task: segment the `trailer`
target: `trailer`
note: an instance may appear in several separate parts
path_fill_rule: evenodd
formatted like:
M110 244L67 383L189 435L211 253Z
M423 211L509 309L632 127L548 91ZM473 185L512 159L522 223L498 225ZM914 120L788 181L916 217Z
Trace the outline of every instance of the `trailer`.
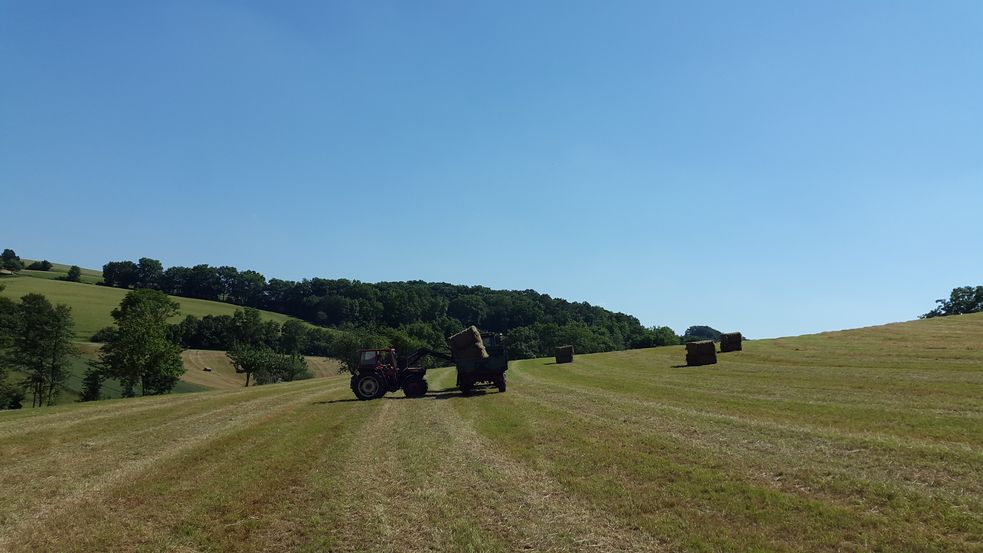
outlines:
M457 372L457 386L463 395L471 395L477 385L489 384L497 388L499 392L506 392L505 372L509 369L507 351L502 333L484 332L479 335L488 357L454 356L453 352L448 352L425 348L421 348L403 357L398 356L395 348L379 349L364 349L359 351L359 362L351 378L351 389L359 400L369 400L383 397L387 393L402 390L407 397L423 397L427 394L426 368L413 366L421 359L428 356L444 360L453 364Z

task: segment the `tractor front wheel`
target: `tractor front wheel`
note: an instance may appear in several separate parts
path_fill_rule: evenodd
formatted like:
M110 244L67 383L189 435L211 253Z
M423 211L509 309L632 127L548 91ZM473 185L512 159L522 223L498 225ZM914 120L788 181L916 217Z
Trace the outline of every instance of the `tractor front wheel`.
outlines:
M427 394L428 386L426 380L420 376L411 376L404 381L403 387L403 391L406 397L413 398L423 397Z
M354 393L359 400L369 400L378 398L385 394L385 390L383 386L382 382L378 376L371 374L364 374L353 377L351 385Z

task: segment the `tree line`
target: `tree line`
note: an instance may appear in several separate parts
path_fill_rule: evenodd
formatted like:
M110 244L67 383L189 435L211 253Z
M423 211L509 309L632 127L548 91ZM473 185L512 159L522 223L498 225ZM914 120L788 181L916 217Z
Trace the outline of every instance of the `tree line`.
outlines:
M111 314L115 324L99 332L103 343L97 360L89 362L83 377L79 401L100 400L106 379L118 380L123 397L170 393L186 370L180 357L186 341L203 338L192 316L177 324L167 322L179 313L179 304L161 291L140 289L129 292ZM16 301L0 295L0 409L18 409L25 405L29 396L32 408L53 405L65 389L74 361L80 355L73 342L73 323L70 306L62 304L53 305L43 294L31 293ZM292 320L283 325L262 321L256 309L240 309L233 315L218 318L222 333L214 344L219 349L227 349L230 360L238 371L247 373L246 383L263 384L311 377L305 359L300 353L306 347L325 347L324 340L312 335L321 330L309 327L300 321Z
M936 308L920 316L920 318L930 318L953 315L974 313L983 311L983 286L964 286L952 289L948 298L944 298L936 300L937 306Z
M104 285L124 288L149 288L173 295L224 302L286 314L324 328L348 331L355 329L371 333L388 335L397 330L399 338L434 347L443 347L445 337L473 324L484 330L505 333L509 336L510 356L517 358L551 355L555 346L573 344L578 352L588 353L680 343L680 337L667 327L646 328L635 317L582 302L570 302L531 290L494 290L481 286L468 286L418 281L365 283L354 280L313 278L296 281L269 279L256 271L227 266L214 267L206 264L165 268L159 260L145 257L135 261L112 261L103 266Z
M74 361L80 354L74 345L71 308L63 304L52 304L43 294L31 293L16 301L0 296L0 409L16 409L22 407L29 395L32 407L52 406L64 390ZM90 362L84 377L80 400L85 401L100 399L102 383L108 378L119 380L123 396L150 395L169 393L185 370L180 357L181 346L167 336L168 328L167 319L177 313L178 304L159 291L139 290L127 294L112 315L115 322L111 336L101 349L97 361Z

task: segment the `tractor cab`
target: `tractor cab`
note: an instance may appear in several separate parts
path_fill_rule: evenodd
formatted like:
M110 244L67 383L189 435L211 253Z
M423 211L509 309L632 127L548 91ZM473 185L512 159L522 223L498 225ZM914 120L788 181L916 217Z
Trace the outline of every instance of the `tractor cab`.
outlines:
M359 360L357 368L357 372L369 372L381 369L396 368L396 354L392 347L387 349L367 349L359 351Z

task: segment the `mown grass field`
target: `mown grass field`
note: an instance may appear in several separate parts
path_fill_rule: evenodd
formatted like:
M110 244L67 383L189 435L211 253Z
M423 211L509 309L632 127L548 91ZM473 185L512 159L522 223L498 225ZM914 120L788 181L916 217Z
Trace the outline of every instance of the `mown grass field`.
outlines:
M335 377L232 391L113 401L0 414L0 551L981 551L983 539L983 314L792 338L746 342L744 352L723 355L715 367L685 368L680 347L580 356L569 366L536 359L512 363L508 391L463 398L453 388L453 372L445 369L430 372L431 394L420 400L396 395L372 402L354 402L346 377Z
M21 276L28 276L37 278L61 280L65 279L71 266L66 264L52 263L52 267L49 271L23 270L18 273ZM85 283L94 284L102 281L102 272L99 270L80 268L80 282ZM25 266L30 265L34 260L22 259Z
M20 276L1 278L0 282L5 288L0 294L17 299L29 293L39 293L45 295L54 304L62 303L71 306L76 338L87 341L97 331L113 323L110 312L117 307L128 291L123 289L62 281L50 278L51 272L31 271L22 271ZM239 306L226 303L179 297L171 297L180 304L181 312L180 316L175 318L173 323L188 315L194 315L200 317L207 315L232 315ZM274 312L260 311L264 320L272 320L282 323L291 317Z

